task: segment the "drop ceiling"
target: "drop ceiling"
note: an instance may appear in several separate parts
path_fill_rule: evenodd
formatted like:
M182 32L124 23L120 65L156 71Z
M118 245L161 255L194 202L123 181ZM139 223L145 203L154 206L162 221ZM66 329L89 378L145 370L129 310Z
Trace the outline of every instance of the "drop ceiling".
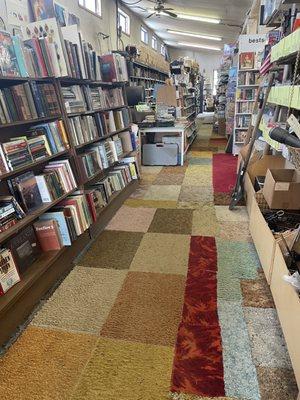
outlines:
M252 4L252 0L169 0L165 2L165 7L175 8L173 12L197 15L202 16L220 19L221 23L217 25L203 22L171 18L166 16L155 16L149 19L145 19L150 13L143 11L140 7L148 9L153 8L154 4L152 1L144 0L137 4L137 0L126 0L126 4L134 3L139 7L128 6L132 11L140 16L150 28L154 30L159 37L172 47L182 47L179 42L191 43L191 44L217 47L222 48L224 44L234 42L240 33L240 29L238 25L242 26L249 10ZM178 35L169 33L166 29L189 32L204 35L220 36L223 40L218 42L205 39Z

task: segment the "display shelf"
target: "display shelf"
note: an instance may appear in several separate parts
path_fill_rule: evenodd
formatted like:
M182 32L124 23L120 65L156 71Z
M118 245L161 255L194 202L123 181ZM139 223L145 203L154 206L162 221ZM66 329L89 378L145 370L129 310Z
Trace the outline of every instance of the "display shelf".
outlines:
M153 67L151 66L138 61L133 61L133 63L134 65L142 67L148 69L153 70L151 71L157 72L163 74L167 76L169 75L168 73L155 67Z
M155 82L160 83L165 83L165 81L156 79L155 78L141 77L134 76L130 76L130 79L142 80Z
M44 203L41 207L36 210L29 213L22 219L17 222L17 223L7 230L1 233L0 234L0 244L3 243L16 234L21 230L32 223L40 216L59 203L67 197L72 194L78 189L76 188L71 191L67 193L50 203Z
M124 85L128 83L128 81L105 82L101 81L96 81L88 79L83 79L68 77L60 77L62 78L57 78L59 82L63 85L87 85L102 86L106 86L110 87Z
M84 115L89 115L97 113L112 111L121 109L122 108L127 108L129 107L125 104L123 105L121 105L109 108L93 110L82 111L78 112L70 113L66 113L67 117L72 117Z
M69 149L67 149L63 151L44 158L22 167L8 172L4 174L0 175L0 181L2 181L11 178L24 172L30 169L36 168L36 167L44 164L51 160L52 160L61 156L66 155L69 153Z
M247 85L239 85L237 86L238 90L240 88L255 88L261 86L258 84L251 84Z
M56 115L52 116L33 119L18 121L13 122L6 124L0 124L0 129L10 128L18 126L27 125L31 125L49 122L54 120L61 119L61 115Z
M268 99L268 103L270 103L278 105L284 107L289 107L290 103L290 97L292 93L292 87L287 85L282 85L284 86L276 86L271 88L270 94ZM291 108L298 110L300 110L300 86L298 85L299 86L294 86L293 93L293 95L291 103Z

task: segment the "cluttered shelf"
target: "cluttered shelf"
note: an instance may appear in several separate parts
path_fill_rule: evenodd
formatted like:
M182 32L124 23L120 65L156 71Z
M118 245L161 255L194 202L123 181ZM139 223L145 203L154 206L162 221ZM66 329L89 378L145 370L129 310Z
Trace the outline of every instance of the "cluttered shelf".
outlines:
M57 115L55 115L47 117L38 118L25 120L12 122L11 123L1 124L0 125L0 129L9 128L25 125L33 125L43 123L50 121L56 120L61 118L61 115L59 114Z

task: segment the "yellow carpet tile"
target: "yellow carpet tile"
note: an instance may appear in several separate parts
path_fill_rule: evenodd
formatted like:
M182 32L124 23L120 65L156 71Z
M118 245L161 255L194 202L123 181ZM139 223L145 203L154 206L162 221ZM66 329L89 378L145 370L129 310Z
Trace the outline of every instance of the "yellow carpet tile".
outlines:
M215 208L214 206L205 206L201 209L193 211L192 231L192 235L201 236L218 236L220 230L220 226L218 221L216 217Z
M172 208L176 208L177 206L177 201L172 201L156 200L152 200L136 199L130 198L123 204L125 205L136 208L142 207L151 208L166 208L164 209Z

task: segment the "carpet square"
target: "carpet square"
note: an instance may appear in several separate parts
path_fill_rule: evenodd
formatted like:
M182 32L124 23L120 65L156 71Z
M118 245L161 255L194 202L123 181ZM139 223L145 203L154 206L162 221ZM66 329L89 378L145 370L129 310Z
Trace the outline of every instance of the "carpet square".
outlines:
M33 327L28 327L18 340L0 360L0 378L1 398L4 400L31 400L35 399L68 400L72 390L77 382L84 367L89 359L96 344L97 340L96 336L55 331Z
M99 235L92 245L79 262L80 265L86 267L102 268L121 269L128 269L143 237L143 233L133 232L112 231L106 230Z
M241 280L241 286L243 297L243 306L247 307L270 308L275 308L274 302L270 288L266 280L263 272L259 272L257 280Z
M222 270L222 272L218 271L217 275L218 283L217 291L218 293L218 299L227 301L238 302L242 303L242 295L240 283L240 279L238 278L233 277L232 274L225 274Z
M185 176L184 172L182 173L161 173L159 174L154 182L154 185L182 185Z
M217 236L219 232L220 228L216 216L215 211L215 207L210 205L204 205L201 209L193 211L193 216L192 235L199 236Z
M157 210L150 226L148 232L161 233L186 234L187 235L191 234L192 226L193 210L185 209L157 209Z
M218 300L218 307L219 321L221 326L223 353L225 386L226 390L226 395L230 397L236 397L240 399L259 400L259 389L255 366L252 360L251 349L251 345L247 330L247 326L244 318L243 309L240 303L237 302Z
M160 173L160 175L167 174L167 175L172 174L184 174L187 168L187 165L182 165L184 166L169 166L163 167Z
M135 271L159 273L172 274L178 274L186 276L187 272L190 242L190 237L186 235L163 234L159 233L146 233L143 238L136 254L130 266L130 270Z
M212 160L211 158L195 157L191 157L189 160L189 165L212 165Z
M142 199L145 195L151 186L148 184L141 184L141 182L139 182L139 185L137 189L131 194L129 198L132 199Z
M239 400L227 397L204 397L202 396L200 397L196 395L192 395L183 393L179 393L173 392L174 393L170 393L170 400Z
M108 230L122 231L143 232L147 232L150 225L154 216L156 210L153 208L149 208L141 207L137 209L130 207L124 205L119 209L106 228Z
M161 166L141 166L141 175L149 174L156 175L158 174L162 171L163 167Z
M219 221L226 222L243 222L247 223L249 220L249 216L246 207L241 207L243 206L236 207L233 211L229 210L229 208L225 206L216 206L216 214Z
M157 176L157 174L153 174L147 173L141 175L140 184L151 185L155 180Z
M234 222L226 222L222 221L220 224L220 232L219 237L224 240L230 241L241 242L252 242L252 239L250 231L248 225L248 223Z
M203 204L208 203L213 203L213 195L211 187L207 186L208 187L202 186L204 187L194 186L182 186L179 197L179 202L198 202Z
M186 174L183 183L183 185L192 186L211 186L212 182L212 170L211 166L203 165L205 166L193 165L187 168Z
M173 351L172 347L149 345L105 338L100 338L96 348L91 359L87 365L74 393L71 400L94 400L98 399L113 400L143 400L166 399L168 398L173 355Z
M208 158L212 159L213 155L214 154L210 151L199 151L191 150L190 153L192 156L192 157L201 158Z
M36 326L43 327L60 329L75 332L98 334L110 311L126 276L126 271L121 271L106 269L93 268L75 267L62 283L56 290L52 296L43 306L34 318L32 324Z
M144 196L143 198L146 200L158 200L177 201L178 199L181 187L180 185L152 185L148 190Z
M259 383L261 400L277 400L281 399L292 400L297 400L298 390L297 385L293 371L288 369L278 368L273 368L257 367L257 372Z
M177 204L177 208L180 209L184 209L199 210L203 208L205 206L213 207L214 205L213 203L205 202L207 203L194 202L190 201L190 202L179 201Z
M244 310L245 317L247 324L252 347L252 354L255 365L264 367L279 368L287 368L291 369L291 363L283 335L277 315L277 310L269 308L267 309L246 307Z
M127 199L124 204L130 207L136 208L140 207L151 208L177 208L177 202L175 201L154 200L135 199Z
M260 263L253 243L225 241L227 240L217 239L218 259L219 273L229 277L230 276L241 279L256 279L258 274L258 268L260 267Z
M101 331L101 336L132 341L169 346L173 346L175 343L178 326L181 319L183 299L185 286L185 276L135 272L130 271L127 276L108 318Z

